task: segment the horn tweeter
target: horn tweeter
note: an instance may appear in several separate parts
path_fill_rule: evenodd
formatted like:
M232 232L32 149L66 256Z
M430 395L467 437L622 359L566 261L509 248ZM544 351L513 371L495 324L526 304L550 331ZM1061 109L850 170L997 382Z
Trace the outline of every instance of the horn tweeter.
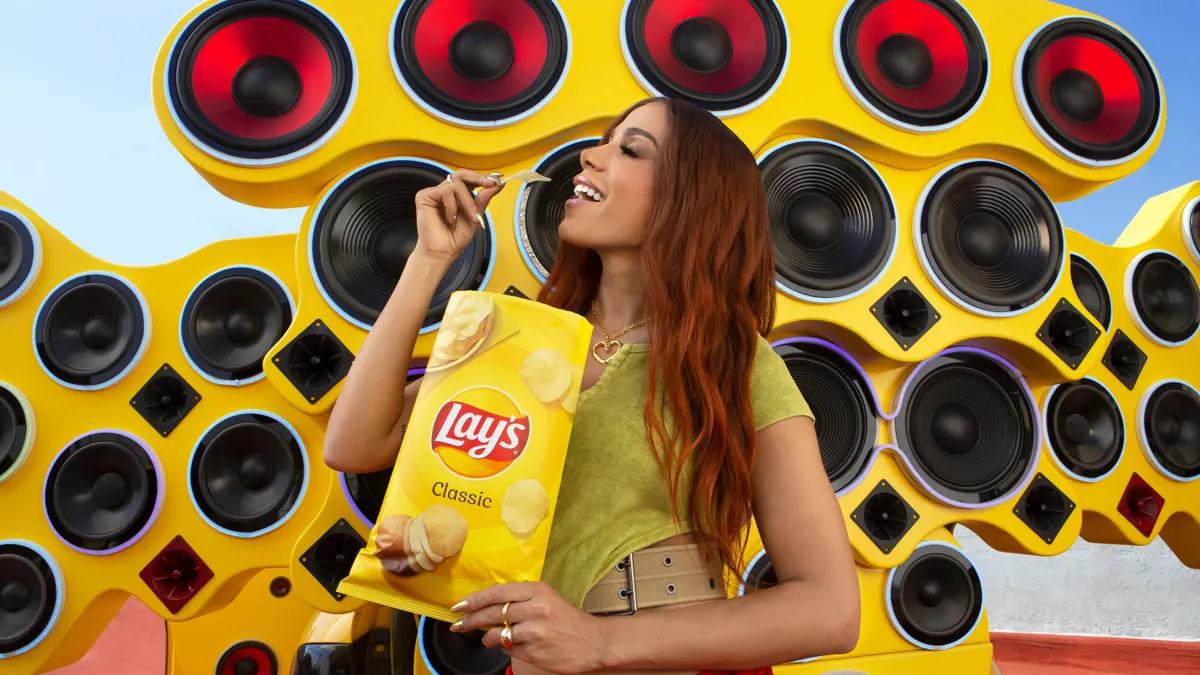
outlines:
M789 46L785 25L776 3L767 0L626 0L621 17L621 43L627 64L644 89L656 95L684 99L719 115L745 111L769 97L781 79L788 60Z
M145 565L139 573L139 577L170 612L175 615L184 607L215 577L213 571L182 536L177 535Z
M551 181L526 183L518 197L515 216L517 236L525 262L540 280L545 281L553 268L559 244L558 227L565 216L565 203L573 194L574 187L573 180L581 168L581 154L585 149L596 146L598 139L588 138L571 142L551 152L538 163L533 169Z
M16 656L34 648L49 632L61 610L64 590L62 576L52 558L40 548L26 542L11 540L0 540L0 659Z
M69 278L50 292L37 312L34 328L34 346L39 363L50 377L64 386L75 389L100 389L111 385L128 373L140 359L149 340L150 326L149 310L140 293L124 279L104 272L90 272Z
M216 272L205 279L192 291L184 305L180 326L181 342L189 362L203 377L219 384L245 384L263 377L263 358L285 332L292 321L293 307L290 296L280 280L263 270L249 267L232 267Z
M346 376L353 361L353 354L319 318L311 324L294 339L282 348L273 359L275 365L310 404L318 401Z
M36 425L33 411L27 399L17 390L6 383L0 381L0 483L4 482L18 471L27 459L32 448Z
M979 507L1004 500L1025 484L1036 462L1040 446L1037 416L1029 390L1013 369L987 353L967 348L949 350L918 365L902 387L899 412L893 422L895 440L921 485L936 498L965 507Z
M856 0L847 4L838 20L836 56L839 74L848 89L865 108L888 123L910 130L934 130L948 127L966 118L979 103L986 88L989 73L986 46L979 29L965 8L954 0Z
M869 309L903 350L909 350L941 317L920 291L912 284L908 277L903 277Z
M1042 474L1038 472L1018 502L1015 512L1019 519L1048 544L1052 544L1076 507L1075 503Z
M902 538L908 533L919 518L919 514L915 510L886 480L881 480L851 514L851 518L883 553L889 553Z
M1097 481L1109 475L1116 467L1122 458L1125 445L1125 428L1123 415L1117 401L1103 384L1091 377L1054 386L1047 397L1044 416L1048 441L1053 457L1064 470L1075 478L1087 481Z
M154 375L144 384L131 401L132 406L162 437L167 437L200 401L201 397L169 364L164 363Z
M300 557L301 564L326 591L339 602L346 596L336 590L341 581L349 575L356 555L367 543L345 520L339 520L319 537Z
M40 270L42 256L40 237L31 223L21 215L5 209L0 209L0 308L11 304L23 296L30 286Z
M94 432L73 440L55 457L46 476L44 488L44 510L53 530L68 546L83 553L110 554L127 548L148 531L162 504L163 475L157 459L146 445L139 440L119 432Z
M982 617L984 606L984 590L976 567L963 552L952 546L938 542L922 542L908 559L888 573L886 602L895 628L905 639L917 646L928 649L944 649L960 643L972 633Z
M451 632L449 623L432 619L428 617L421 617L418 637L422 654L431 673L438 675L504 675L510 663L510 658L498 647L486 647L482 642L484 632L480 630L463 633Z
M823 141L800 141L777 147L759 161L765 187L774 249L777 284L786 291L803 299L819 302L842 300L857 294L873 283L890 263L897 243L896 214L890 193L881 178L865 160L845 148Z
M1131 476L1117 506L1117 510L1145 537L1152 536L1165 502L1164 497L1139 475L1135 472Z
M1139 407L1139 431L1142 437L1143 445L1156 468L1165 475L1175 480L1190 481L1200 477L1200 392L1187 383L1175 379L1155 383L1144 395Z
M294 428L282 419L261 410L231 414L217 421L203 433L189 460L189 491L193 502L206 522L220 531L238 537L259 536L280 526L297 507L307 483L308 463L302 441Z
M1127 305L1134 310L1133 316L1138 327L1145 336L1163 346L1174 347L1185 343L1193 337L1200 326L1200 288L1188 267L1174 255L1161 251L1149 251L1139 255L1131 265L1126 277L1125 290Z
M1034 181L1011 167L984 159L955 165L941 172L926 188L914 218L919 258L927 274L945 291L948 297L968 310L985 315L1020 313L1040 303L1056 284L1065 264L1064 229L1049 198Z
M1148 357L1123 331L1117 328L1102 359L1103 365L1129 390L1133 390L1147 361Z
M1060 298L1037 332L1037 338L1053 351L1057 357L1073 369L1077 369L1090 351L1095 342L1100 336L1100 330L1091 324L1086 317L1064 298Z
M444 168L418 159L391 159L365 166L338 182L322 200L312 221L309 244L309 262L321 293L333 308L350 322L363 329L370 329L390 297L417 242L415 196L418 191L444 181L449 172ZM483 289L491 270L494 232L490 226L476 230L475 235L438 284L423 323L423 331L433 330L441 318L453 291Z

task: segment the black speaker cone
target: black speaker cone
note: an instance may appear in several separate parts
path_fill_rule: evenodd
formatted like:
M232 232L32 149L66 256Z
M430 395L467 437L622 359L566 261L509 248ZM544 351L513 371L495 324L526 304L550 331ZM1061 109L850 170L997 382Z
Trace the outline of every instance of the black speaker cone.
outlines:
M983 587L977 570L973 564L961 551L949 545L938 542L921 544L907 560L890 573L887 591L887 601L898 629L908 640L920 646L943 648L956 644L969 636L981 618L984 607Z
M224 0L205 10L184 28L173 48L167 66L167 98L183 128L206 147L237 160L280 160L315 147L338 123L350 106L355 87L353 57L341 31L325 14L300 0Z
M1074 289L1085 309L1107 330L1111 321L1111 300L1106 283L1096 268L1087 260L1076 254L1070 254L1070 275Z
M1146 335L1160 344L1175 346L1192 338L1200 325L1200 292L1195 277L1183 262L1169 253L1156 251L1144 254L1135 262L1127 281L1126 294L1135 314L1139 326Z
M68 279L51 292L44 302L35 321L34 336L36 353L40 363L52 377L64 385L75 388L95 388L109 385L135 364L147 339L149 321L148 312L136 290L121 278L101 273L89 273Z
M746 571L744 582L744 592L752 592L756 590L763 590L778 585L778 578L769 557L766 552L762 551L754 558Z
M1155 463L1170 476L1179 479L1190 480L1200 476L1200 392L1188 384L1177 381L1166 381L1157 384L1145 395L1140 421L1145 445Z
M1050 292L1062 271L1065 246L1063 229L1052 203L1036 183L1010 167L987 161L976 161L957 165L941 174L928 189L924 203L919 205L916 226L926 271L940 282L956 300L972 309L998 313L1016 312L1036 304Z
M55 616L62 583L51 562L35 549L19 541L0 541L0 659L33 647L47 630Z
M565 216L565 202L573 196L574 186L573 179L581 170L581 152L596 145L598 139L588 138L569 143L554 151L541 160L535 168L538 173L552 179L548 182L526 183L519 197L518 216L519 242L534 273L544 280L552 271L559 244L558 227Z
M287 291L279 280L264 271L248 267L234 267L222 270L203 280L193 291L184 306L181 321L181 336L185 352L192 363L202 374L219 382L243 382L259 376L263 371L263 358L284 334L291 322L293 313Z
M1120 461L1125 443L1124 419L1118 403L1109 391L1096 380L1085 378L1078 381L1058 385L1052 391L1046 403L1046 427L1050 448L1063 468L1075 476L1088 480L1096 480L1109 474Z
M833 299L845 297L870 285L887 266L896 241L896 215L887 187L866 161L842 147L819 141L806 141L786 145L774 150L759 162L765 186L774 247L777 281L795 293L810 298Z
M11 211L0 209L0 307L10 304L24 293L40 265L40 240L32 225L22 217Z
M32 446L35 424L32 411L22 395L4 383L0 382L0 484L8 479L24 463Z
M129 546L145 532L156 514L161 501L162 479L159 468L147 448L132 437L112 432L98 432L75 439L56 457L46 477L44 496L45 511L53 529L70 547L83 552L111 553Z
M1037 458L1040 444L1035 410L1022 380L1006 366L983 353L969 350L953 350L934 357L918 366L904 386L900 410L894 422L896 442L923 484L939 498L955 504L980 505L1004 499L1023 485Z
M257 412L233 414L217 422L201 438L191 458L189 470L189 490L202 515L213 526L234 536L255 536L283 522L299 501L305 483L307 464L301 440L287 424L278 418Z
M846 355L829 346L807 340L777 344L774 349L781 357L813 412L820 451L827 474L835 491L843 489L856 478L869 458L877 437L877 417L873 390Z
M450 624L423 616L420 623L419 638L423 654L426 658L426 665L434 675L504 675L510 663L509 657L498 647L487 647L482 644L483 630L478 630L467 633L456 633L449 630Z
M363 168L345 179L329 193L313 220L310 243L314 273L323 292L338 311L349 320L367 329L371 326L387 302L417 241L414 198L417 191L444 181L446 170L419 160L388 160ZM440 321L451 293L461 290L478 290L484 284L492 248L488 230L480 229L439 283L427 313L424 326L429 327Z

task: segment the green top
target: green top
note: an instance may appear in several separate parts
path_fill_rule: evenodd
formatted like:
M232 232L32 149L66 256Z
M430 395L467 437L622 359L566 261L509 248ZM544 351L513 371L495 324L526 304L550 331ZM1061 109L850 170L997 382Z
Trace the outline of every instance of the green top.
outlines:
M642 415L647 393L648 344L623 344L596 383L580 394L541 579L559 592L569 602L580 608L590 588L625 556L674 535L691 531L689 490L691 483L690 467L684 466L679 502L682 530L677 530L672 517L666 484L648 439ZM773 351L768 341L760 336L752 373L751 392L756 429L761 429L784 418L800 415L812 417L812 413L781 357Z

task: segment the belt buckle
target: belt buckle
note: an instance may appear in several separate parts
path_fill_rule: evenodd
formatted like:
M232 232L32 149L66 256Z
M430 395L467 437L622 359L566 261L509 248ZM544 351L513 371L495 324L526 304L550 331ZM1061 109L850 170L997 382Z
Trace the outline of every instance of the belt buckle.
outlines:
M612 613L613 616L623 616L635 614L637 610L637 601L636 584L634 572L633 554L630 554L623 560L617 564L618 571L621 571L623 565L627 576L627 588L621 589L626 595L621 599L629 601L629 610L625 611Z

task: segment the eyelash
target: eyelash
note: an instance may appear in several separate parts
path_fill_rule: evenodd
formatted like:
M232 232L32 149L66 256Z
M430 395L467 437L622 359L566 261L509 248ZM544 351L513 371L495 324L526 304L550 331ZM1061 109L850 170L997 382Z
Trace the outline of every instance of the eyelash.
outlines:
M635 153L630 145L626 144L621 146L620 147L623 153L631 157L637 158L637 154Z

